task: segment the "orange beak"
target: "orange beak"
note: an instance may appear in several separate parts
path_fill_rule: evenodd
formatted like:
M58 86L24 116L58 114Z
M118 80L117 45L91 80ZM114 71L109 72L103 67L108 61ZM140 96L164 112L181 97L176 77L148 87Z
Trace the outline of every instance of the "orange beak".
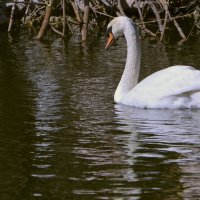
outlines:
M112 33L109 33L109 35L106 46L105 45L105 50L109 49L109 47L113 44L114 40L114 37Z

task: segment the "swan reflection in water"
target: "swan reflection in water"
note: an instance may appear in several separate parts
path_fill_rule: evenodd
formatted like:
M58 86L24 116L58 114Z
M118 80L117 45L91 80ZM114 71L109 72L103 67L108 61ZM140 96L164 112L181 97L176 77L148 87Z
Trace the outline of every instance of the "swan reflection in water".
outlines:
M153 109L144 109L134 108L117 104L115 107L116 118L119 130L127 133L127 134L115 135L124 139L123 145L125 146L127 156L132 163L134 172L141 183L143 192L156 188L161 191L171 191L174 198L178 194L185 198L197 198L200 194L200 159L199 161L200 151L199 147L200 143L200 125L199 120L200 114L200 110L191 110L187 109L183 110Z

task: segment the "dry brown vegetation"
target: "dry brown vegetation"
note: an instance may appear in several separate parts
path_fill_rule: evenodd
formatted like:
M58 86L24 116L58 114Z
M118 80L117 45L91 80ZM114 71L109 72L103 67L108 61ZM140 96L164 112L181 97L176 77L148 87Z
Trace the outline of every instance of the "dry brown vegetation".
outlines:
M47 29L50 29L61 37L65 37L70 35L79 30L81 34L82 41L86 41L88 37L88 33L93 31L97 27L105 27L108 21L116 16L127 15L133 19L140 29L142 36L148 35L159 38L162 42L169 31L169 26L176 30L176 34L184 41L188 39L194 32L200 28L200 0L124 0L47 0L28 0L23 3L21 0L14 0L10 10L10 20L8 28L8 32L12 30L12 26L15 21L15 13L17 13L16 8L21 14L21 25L31 28L36 27L40 27L37 35L37 39L41 39L45 33ZM182 22L189 22L186 29L183 29ZM19 5L23 6L20 11Z

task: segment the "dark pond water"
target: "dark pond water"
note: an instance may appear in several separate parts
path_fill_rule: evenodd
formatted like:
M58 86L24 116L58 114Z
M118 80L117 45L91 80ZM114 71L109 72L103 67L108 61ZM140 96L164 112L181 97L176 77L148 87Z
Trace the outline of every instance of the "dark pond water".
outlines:
M123 69L126 53L126 46L121 39L118 45L109 51L104 50L105 41L104 37L99 37L85 48L78 44L76 37L64 42L61 38L46 42L35 41L26 34L19 34L12 38L5 33L0 33L0 200L69 200L73 199L84 200L91 200L95 199L106 200L196 200L200 199L200 110L146 110L117 105L113 103L113 95ZM142 40L142 63L141 78L165 67L175 64L182 64L195 66L200 69L200 39L194 39L182 45L170 45L166 46L158 42L146 40Z

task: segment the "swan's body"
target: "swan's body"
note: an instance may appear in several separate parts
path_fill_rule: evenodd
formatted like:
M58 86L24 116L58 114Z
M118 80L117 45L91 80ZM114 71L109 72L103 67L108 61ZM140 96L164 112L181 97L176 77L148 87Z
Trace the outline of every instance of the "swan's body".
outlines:
M105 49L109 48L112 43L114 38L124 35L127 41L127 56L125 68L121 79L115 92L114 98L114 102L132 106L144 108L200 108L200 71L193 68L189 66L173 66L157 72L149 76L139 83L138 82L139 73L140 69L140 44L139 35L136 28L130 18L124 17L118 17L109 22L107 31L109 35L109 38Z

